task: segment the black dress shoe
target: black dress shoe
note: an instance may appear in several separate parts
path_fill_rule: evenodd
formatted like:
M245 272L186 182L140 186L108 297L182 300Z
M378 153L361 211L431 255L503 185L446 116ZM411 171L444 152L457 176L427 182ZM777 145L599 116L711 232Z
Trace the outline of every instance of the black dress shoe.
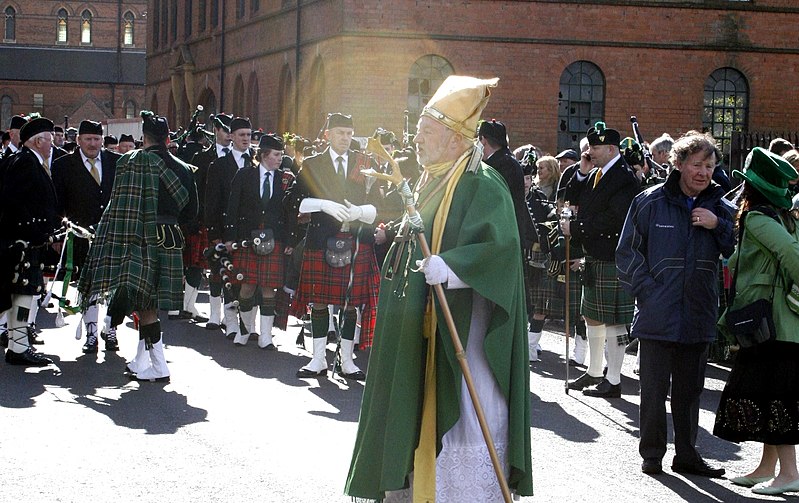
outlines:
M359 381L364 381L366 377L364 372L360 370L357 371L352 373L344 373L343 371L339 371L338 374L347 379L349 379Z
M296 376L300 378L326 377L327 373L327 368L323 369L317 372L302 368L297 371Z
M672 465L672 471L679 473L697 475L713 478L721 478L725 473L725 469L721 468L713 468L706 464L704 460L699 460L692 463L683 463L674 461Z
M644 459L642 464L641 471L646 474L651 475L656 475L662 473L662 467L660 459L651 459Z
M8 331L6 330L0 334L0 347L7 348L8 346Z
M276 346L272 343L271 343L266 346L261 348L262 349L268 351L277 351L277 350Z
M22 353L17 353L10 350L6 350L5 359L6 363L11 365L30 366L46 366L51 364L54 362L49 358L40 353L34 352L31 347Z
M599 384L603 379L603 377L593 377L586 373L583 374L583 375L572 381L568 382L568 389L573 390L581 390L589 386Z
M230 333L225 335L226 339L231 340L236 339L234 338L238 335L237 332L232 332Z
M28 326L27 329L27 333L29 345L43 345L44 341L40 338L36 332L32 327Z
M583 389L583 394L587 396L605 398L621 398L621 388L620 384L612 385L607 379L603 379L599 384Z
M210 322L208 322L207 324L206 322L205 329L208 330L219 330L222 328L219 324Z
M170 376L161 377L157 378L153 378L147 379L138 377L136 373L129 373L128 376L131 381L145 382L170 383Z
M82 349L84 354L94 354L98 353L98 340L96 336L92 334L87 336L87 340Z
M180 313L175 314L173 313L168 313L167 317L168 317L169 320L176 320L183 319Z
M105 340L105 351L114 352L119 350L118 340L117 340L116 336L107 336L102 338Z

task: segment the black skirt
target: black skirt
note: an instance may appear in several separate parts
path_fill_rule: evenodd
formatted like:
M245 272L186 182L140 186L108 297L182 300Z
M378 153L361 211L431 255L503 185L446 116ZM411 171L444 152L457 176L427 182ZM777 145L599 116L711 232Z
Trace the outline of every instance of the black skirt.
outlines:
M773 341L739 351L721 398L714 428L714 435L733 442L752 441L775 445L799 445L799 344L787 342Z

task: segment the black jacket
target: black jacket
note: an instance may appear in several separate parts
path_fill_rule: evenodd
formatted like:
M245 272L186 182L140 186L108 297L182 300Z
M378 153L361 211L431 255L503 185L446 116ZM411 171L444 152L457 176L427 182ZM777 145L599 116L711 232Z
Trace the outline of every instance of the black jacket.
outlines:
M587 256L604 261L614 261L616 249L627 212L633 199L639 191L640 185L632 170L621 156L601 178L597 186L593 187L595 178L600 168L595 168L582 182L576 175L568 182L567 193L571 198L570 202L578 206L576 218L570 225L571 233L577 244L581 245Z
M225 156L214 160L210 164L206 174L205 191L204 223L208 229L208 237L210 241L223 240L225 217L229 199L231 183L234 176L239 169L232 151ZM251 158L253 153L249 152Z
M80 149L76 149L73 153L60 157L53 162L51 170L52 178L58 200L57 210L59 215L67 217L76 224L86 227L97 224L110 199L117 163L121 156L108 150L101 150L100 155L102 169L100 186L97 184L84 163L80 153Z
M271 173L275 178L272 184L272 192L269 200L265 206L260 198L260 167L249 167L240 169L234 176L231 182L230 196L225 218L224 241L250 240L252 231L258 229L272 229L276 240L285 243L286 235L286 209L283 204L285 193L295 178L291 171L277 169Z
M524 175L520 164L515 158L508 148L504 147L494 153L487 159L484 162L499 172L505 180L510 191L514 206L514 210L520 239L520 243L524 244L528 239L526 235L528 223L527 222L530 218L525 199L524 190Z

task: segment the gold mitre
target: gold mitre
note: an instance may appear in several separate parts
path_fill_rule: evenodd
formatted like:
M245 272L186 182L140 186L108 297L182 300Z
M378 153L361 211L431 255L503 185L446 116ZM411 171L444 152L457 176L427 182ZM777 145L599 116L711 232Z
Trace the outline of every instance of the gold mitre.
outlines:
M490 95L490 88L496 87L499 78L482 79L466 76L451 75L444 81L424 108L421 114L427 116L470 139L475 139L477 132L478 124L481 114L487 103Z

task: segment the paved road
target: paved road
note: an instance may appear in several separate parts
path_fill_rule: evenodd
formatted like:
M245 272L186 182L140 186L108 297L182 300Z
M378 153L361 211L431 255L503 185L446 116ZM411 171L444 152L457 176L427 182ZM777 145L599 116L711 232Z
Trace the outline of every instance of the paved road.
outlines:
M55 356L56 365L39 369L23 369L0 364L0 416L6 428L0 436L0 459L5 467L0 502L215 502L349 502L342 492L356 429L363 384L335 379L299 380L293 373L308 360L308 353L294 345L299 326L292 318L288 331L276 333L279 352L259 351L254 340L245 348L235 347L220 334L186 322L164 322L166 354L173 377L169 385L130 382L121 374L125 360L134 356L137 338L131 326L120 329L121 352L84 356L74 336L77 316L67 317L68 326L54 329L54 312L40 312L44 352ZM751 501L751 493L726 481L680 476L668 470L656 479L641 474L637 452L638 392L630 355L625 363L622 400L594 399L564 392L563 338L552 324L542 338L542 360L531 371L532 433L535 498L522 498L522 502L604 502ZM728 368L714 365L709 369L700 420L699 446L707 459L735 474L746 470L758 456L757 445L733 445L710 436L715 410ZM365 369L368 354L360 353L357 362ZM671 450L663 466L670 465Z

